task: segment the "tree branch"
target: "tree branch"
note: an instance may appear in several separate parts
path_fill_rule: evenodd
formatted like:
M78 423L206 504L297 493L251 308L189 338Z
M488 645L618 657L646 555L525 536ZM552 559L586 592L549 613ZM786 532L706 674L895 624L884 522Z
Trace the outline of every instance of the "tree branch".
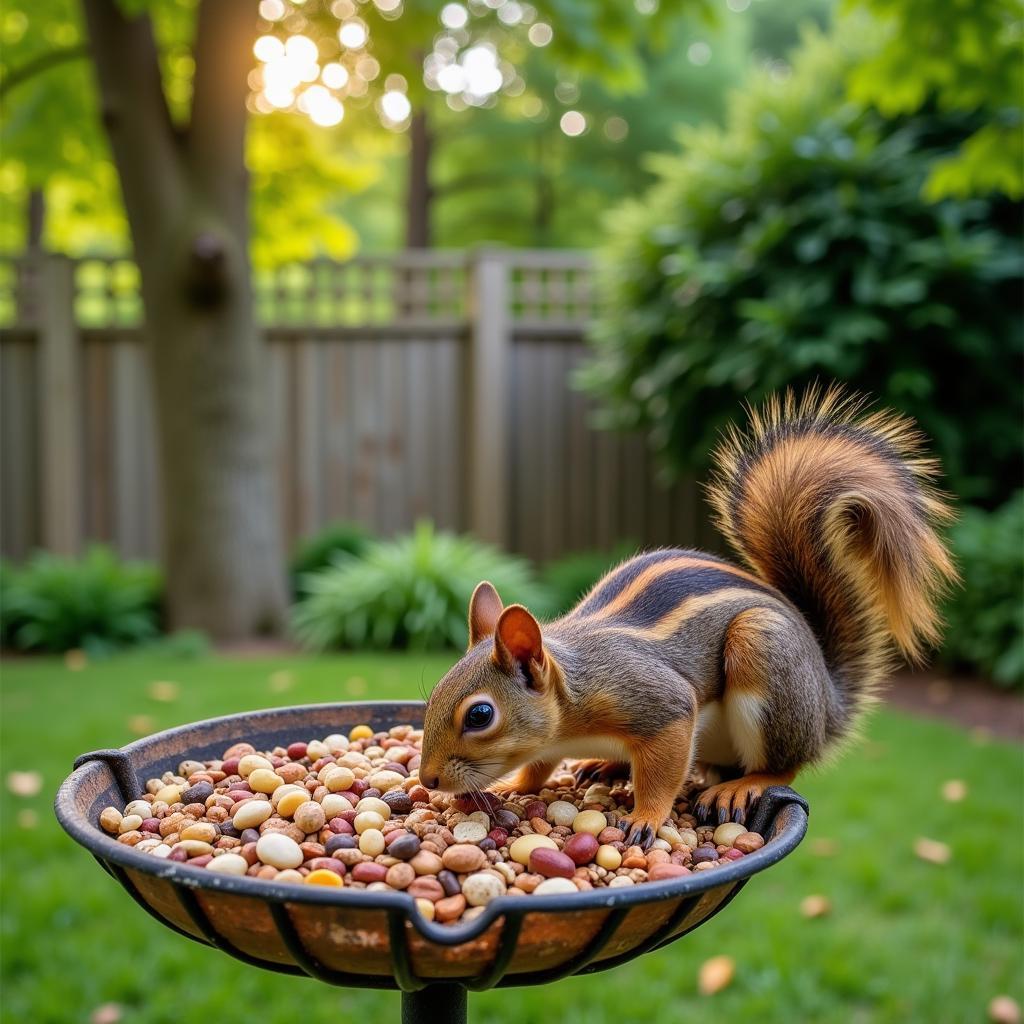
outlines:
M82 0L92 57L99 88L102 118L114 155L137 256L143 263L148 255L158 258L169 225L175 224L181 212L183 191L180 156L162 85L156 45L149 16L125 17L115 0Z
M22 65L9 71L0 83L0 102L4 101L10 91L39 74L65 63L88 56L89 50L85 44L54 49L44 52L28 60Z
M192 109L188 145L189 163L197 183L204 192L237 218L247 219L244 152L247 118L248 76L253 66L253 45L258 29L257 0L200 0L193 51L195 62Z

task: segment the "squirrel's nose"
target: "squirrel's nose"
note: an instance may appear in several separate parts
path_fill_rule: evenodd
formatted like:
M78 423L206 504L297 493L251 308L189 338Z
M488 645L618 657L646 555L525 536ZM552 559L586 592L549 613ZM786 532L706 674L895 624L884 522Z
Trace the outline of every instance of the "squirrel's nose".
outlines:
M420 774L420 782L428 789L436 789L439 783L439 775L435 773L424 773L421 769Z

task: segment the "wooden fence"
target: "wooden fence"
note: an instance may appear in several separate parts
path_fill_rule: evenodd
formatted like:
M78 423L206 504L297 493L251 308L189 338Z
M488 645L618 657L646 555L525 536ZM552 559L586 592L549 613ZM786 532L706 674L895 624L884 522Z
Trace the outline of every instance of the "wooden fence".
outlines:
M590 259L582 252L497 250L426 252L286 267L256 278L256 303L270 353L266 400L282 500L282 525L287 545L337 519L359 519L385 535L406 529L423 516L453 530L465 530L541 561L577 550L608 547L623 539L646 545L709 542L699 490L689 481L664 489L641 439L592 430L590 401L571 385L574 371L586 354L584 333L594 310ZM159 488L135 266L125 260L71 260L53 257L0 264L0 552L18 560L35 547L74 553L87 541L106 541L128 556L156 557L159 546Z

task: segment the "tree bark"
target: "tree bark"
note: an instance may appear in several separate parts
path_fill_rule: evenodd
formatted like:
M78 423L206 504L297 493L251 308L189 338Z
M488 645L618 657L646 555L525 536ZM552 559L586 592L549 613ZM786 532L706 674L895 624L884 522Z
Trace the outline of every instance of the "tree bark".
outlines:
M45 196L43 190L37 186L29 190L26 215L26 235L25 248L28 255L37 255L42 252L45 226Z
M246 75L257 24L255 0L202 0L197 15L192 116L187 133L172 124L164 98L151 25L147 17L125 18L115 0L83 0L105 125L117 166L141 278L152 396L155 404L163 518L163 552L170 626L199 628L220 642L276 632L283 624L286 596L275 486L264 413L265 385L264 346L253 319L248 243L248 188L244 160Z
M410 148L408 168L406 234L406 246L410 248L429 248L432 244L432 228L431 219L433 192L430 180L430 169L433 144L433 138L425 110L421 108L414 111L410 126Z

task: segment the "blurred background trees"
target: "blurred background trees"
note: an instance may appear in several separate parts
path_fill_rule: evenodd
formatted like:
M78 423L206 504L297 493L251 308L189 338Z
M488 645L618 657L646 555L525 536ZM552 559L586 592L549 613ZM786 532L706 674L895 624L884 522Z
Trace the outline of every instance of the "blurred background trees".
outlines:
M1019 558L1001 555L1002 570L984 569L980 551L1011 551L1021 535L1021 369L1022 15L1016 0L934 4L918 0L694 0L690 3L485 0L259 0L233 6L247 15L230 23L208 3L85 0L99 53L114 37L134 40L130 60L105 62L106 122L81 11L73 0L13 1L0 19L0 94L4 107L0 160L0 246L9 253L43 248L75 255L123 254L131 233L142 275L164 425L168 523L181 525L176 550L202 551L191 583L182 583L189 558L165 557L171 621L244 636L284 621L285 561L273 528L274 482L265 479L253 382L259 375L249 268L412 246L456 248L494 242L517 246L594 248L600 253L604 310L593 332L593 357L578 381L598 403L606 428L643 430L668 477L701 473L718 431L744 400L817 378L838 379L918 418L944 465L949 489L971 508L955 531L966 577L994 614L980 617L965 598L952 605L988 637L950 650L950 661L1019 680L1020 657L998 658L996 649L1021 650ZM177 409L195 421L197 383L228 378L236 412L224 417L220 398L188 429L173 426ZM230 477L245 480L224 523L253 520L248 539L214 529ZM117 117L139 116L134 159L116 145ZM564 580L598 572L609 556L565 568ZM213 337L238 339L228 361L214 359ZM217 555L238 545L268 556L247 561ZM308 550L331 572L329 537ZM245 445L218 448L232 429ZM213 470L218 449L232 471Z

